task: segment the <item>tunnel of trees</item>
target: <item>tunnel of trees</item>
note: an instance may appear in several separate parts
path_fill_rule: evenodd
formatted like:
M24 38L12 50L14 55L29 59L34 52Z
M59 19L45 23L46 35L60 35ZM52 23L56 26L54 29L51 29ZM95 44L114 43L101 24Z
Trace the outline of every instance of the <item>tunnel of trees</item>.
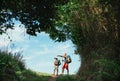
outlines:
M83 81L119 81L120 79L120 26L120 0L1 0L0 3L0 34L6 33L7 29L14 29L14 20L19 21L24 25L26 29L26 33L30 35L37 36L37 33L44 32L48 33L51 39L52 39L59 42L63 42L67 40L71 40L76 47L75 53L80 55L82 63L82 64L77 73L79 79Z

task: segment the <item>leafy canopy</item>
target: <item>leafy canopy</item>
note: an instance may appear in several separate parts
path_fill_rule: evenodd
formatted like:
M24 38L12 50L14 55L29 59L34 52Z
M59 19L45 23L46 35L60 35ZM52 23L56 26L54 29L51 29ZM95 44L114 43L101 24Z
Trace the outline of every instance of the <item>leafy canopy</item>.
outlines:
M0 34L4 33L8 30L6 29L13 29L14 27L15 22L16 20L21 22L25 27L26 28L26 32L30 35L36 36L38 31L38 33L45 31L43 32L49 33L51 38L55 40L58 40L60 38L59 42L60 41L62 40L66 38L63 36L62 38L63 33L62 35L61 32L57 32L59 31L55 28L54 23L54 19L57 15L56 11L57 7L56 9L55 5L63 5L67 3L69 1L67 0L62 1L64 0L1 0L0 3L1 7L0 5Z

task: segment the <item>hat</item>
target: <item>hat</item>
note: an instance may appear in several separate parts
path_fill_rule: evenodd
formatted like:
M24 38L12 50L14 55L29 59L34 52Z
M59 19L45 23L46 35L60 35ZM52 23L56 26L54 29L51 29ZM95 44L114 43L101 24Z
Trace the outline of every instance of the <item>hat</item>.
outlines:
M54 59L59 59L55 57L54 57Z

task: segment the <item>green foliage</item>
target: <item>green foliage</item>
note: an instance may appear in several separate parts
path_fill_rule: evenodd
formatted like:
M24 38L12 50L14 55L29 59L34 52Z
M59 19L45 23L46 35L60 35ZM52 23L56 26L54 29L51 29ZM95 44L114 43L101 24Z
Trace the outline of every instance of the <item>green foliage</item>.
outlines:
M94 73L96 77L95 78L94 80L97 81L119 81L120 79L119 80L120 74L120 66L115 62L111 60L103 59L99 59L101 60L96 60L95 63L95 65L98 70L98 71Z
M56 28L64 34L66 35L66 37L71 39L72 41L76 46L79 52L79 53L86 52L85 54L89 54L89 50L92 51L92 50L96 50L105 46L108 44L112 43L116 43L120 44L120 43L117 42L120 40L119 29L120 31L119 24L119 20L120 18L119 13L119 9L120 2L119 0L115 1L111 1L107 0L106 1L102 0L70 0L66 5L58 6L56 7L59 9L57 13L58 13L58 16L55 21L57 21L54 23L58 26Z
M26 0L1 0L0 3L1 7L0 5L0 21L1 19L0 26L0 34L4 33L8 30L6 29L12 29L14 28L15 20L19 21L25 26L27 34L29 34L35 36L37 35L37 33L43 32L43 31L47 33L52 34L52 35L57 33L58 32L55 27L53 22L53 18L57 15L56 12L55 4L56 5L62 5L66 4L69 0L63 0L65 1L61 0L30 0L32 1Z
M21 74L22 76L22 71L26 69L25 68L23 60L21 59L21 55L17 54L13 55L12 53L2 52L0 50L0 80L3 81L21 81L21 76L22 78Z
M60 34L63 34L61 35L64 40L63 41L70 39L71 39L71 34L72 28L71 28L73 25L72 21L71 23L71 18L70 17L74 14L72 13L79 8L77 6L79 5L72 2L71 1L71 0L67 3L65 4L67 5L56 5L57 11L56 10L57 15L54 19L54 23L56 27L56 28ZM59 35L58 33L58 38L60 38Z

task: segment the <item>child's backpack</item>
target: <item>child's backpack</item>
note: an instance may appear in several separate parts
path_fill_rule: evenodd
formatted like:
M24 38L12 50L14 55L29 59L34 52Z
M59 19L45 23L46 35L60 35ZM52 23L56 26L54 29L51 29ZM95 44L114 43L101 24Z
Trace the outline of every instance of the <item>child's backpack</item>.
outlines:
M61 64L60 60L58 60L58 66L62 65Z
M61 64L60 60L56 60L54 64L60 66Z
M67 63L71 63L72 61L71 57L70 56L69 54L66 59Z

